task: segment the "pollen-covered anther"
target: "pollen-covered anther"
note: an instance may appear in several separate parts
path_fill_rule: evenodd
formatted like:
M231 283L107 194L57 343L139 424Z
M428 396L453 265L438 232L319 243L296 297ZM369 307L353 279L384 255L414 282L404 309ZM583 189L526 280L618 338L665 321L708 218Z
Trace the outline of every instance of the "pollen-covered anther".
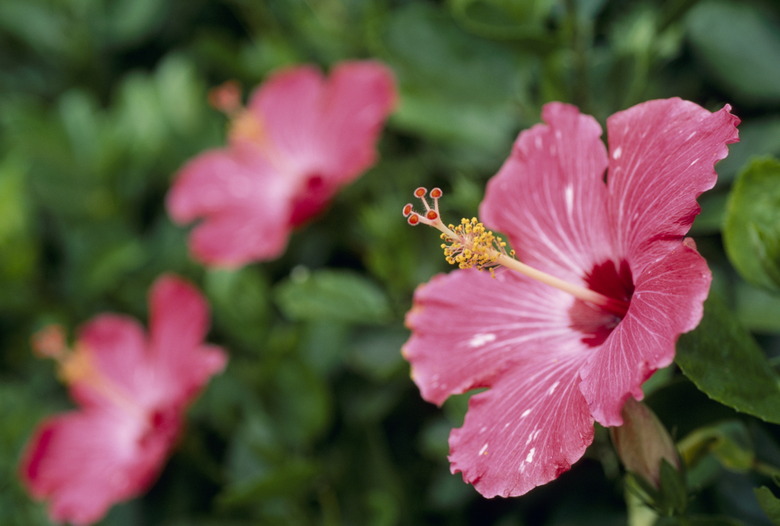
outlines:
M493 267L499 265L498 261L501 256L507 256L506 244L501 237L497 236L491 231L486 229L483 224L475 217L470 219L462 218L460 225L447 225L451 234L443 233L440 237L446 242L442 246L446 262L457 266L462 269L475 268L480 271L487 269L493 273Z
M445 225L441 220L438 204L438 200L443 196L443 191L439 188L434 188L429 192L425 187L419 187L414 192L414 196L420 199L425 209L424 213L416 213L411 204L404 205L403 213L410 225L425 224L433 227L442 232L441 238L444 242L441 246L447 262L462 269L473 268L480 270L489 269L493 275L493 267L499 265L499 259L507 256L514 257L514 250L508 253L506 249L507 243L487 229L476 217L470 219L464 218L459 225ZM429 204L426 196L431 198L433 205Z

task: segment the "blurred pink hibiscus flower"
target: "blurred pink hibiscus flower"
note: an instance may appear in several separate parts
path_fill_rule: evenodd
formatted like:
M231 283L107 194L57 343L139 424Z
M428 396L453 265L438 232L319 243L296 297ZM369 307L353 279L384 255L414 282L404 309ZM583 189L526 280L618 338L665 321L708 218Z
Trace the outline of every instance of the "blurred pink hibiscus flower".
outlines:
M208 327L208 308L202 296L189 284L173 276L163 276L155 282L150 295L150 329L148 339L140 324L129 317L111 314L99 315L82 327L73 351L66 349L61 329L51 329L35 346L37 350L60 361L60 373L80 409L47 419L39 427L24 453L20 469L21 478L34 497L49 501L49 516L55 521L84 525L98 522L115 503L137 496L152 486L181 431L185 409L213 375L225 368L226 356L221 348L202 343Z
M408 204L404 211L412 224L423 222L439 228L449 245L444 255L462 267L492 268L495 278L471 268L436 277L418 289L406 322L413 332L403 350L412 367L412 376L426 400L441 405L449 396L478 388L489 388L471 398L463 427L453 430L449 439L451 468L486 497L521 495L556 478L580 458L593 439L595 421L605 426L621 426L623 405L629 397L642 399L642 384L653 372L672 363L678 336L698 326L711 280L709 269L690 239L684 238L700 209L695 199L716 183L715 163L727 155L726 144L736 142L738 121L727 106L714 114L688 101L671 99L646 102L611 116L607 122L609 153L600 139L602 131L596 120L563 103L550 103L543 108L544 122L520 134L507 161L489 184L479 212L486 225L506 234L518 257L517 261L476 219L447 229L438 217L438 188L430 193L436 205L417 215Z
M204 152L187 163L179 172L168 197L168 210L175 222L186 223L202 218L190 236L190 250L198 260L208 265L233 267L278 257L285 248L291 231L323 210L340 187L355 179L375 162L377 141L383 124L394 105L396 97L392 73L379 62L355 61L338 64L326 80L316 68L305 66L292 68L275 73L253 94L246 109L241 109L235 94L223 93L215 99L233 115L227 147Z

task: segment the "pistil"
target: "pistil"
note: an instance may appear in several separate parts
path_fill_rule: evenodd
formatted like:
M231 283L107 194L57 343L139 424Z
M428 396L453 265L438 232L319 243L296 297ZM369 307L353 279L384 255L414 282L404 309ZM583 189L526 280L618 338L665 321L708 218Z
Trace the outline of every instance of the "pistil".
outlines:
M451 264L457 264L461 269L474 268L481 270L488 269L494 277L494 267L502 266L563 291L583 301L603 308L622 318L628 310L628 303L602 294L582 286L573 284L532 267L515 259L515 251L506 251L506 242L488 230L475 218L462 220L460 226L446 225L441 221L438 204L438 200L444 193L438 188L432 189L429 194L425 188L420 187L415 190L414 195L421 200L425 208L425 214L416 213L410 203L404 206L403 213L410 225L425 224L440 230L442 239L446 242L442 246L446 260ZM425 195L429 195L433 202L433 207L428 202Z

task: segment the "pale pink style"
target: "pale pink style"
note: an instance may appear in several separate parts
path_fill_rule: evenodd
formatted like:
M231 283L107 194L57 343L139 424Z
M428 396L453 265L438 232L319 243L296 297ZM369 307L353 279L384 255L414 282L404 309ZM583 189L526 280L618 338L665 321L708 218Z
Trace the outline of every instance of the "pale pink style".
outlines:
M550 103L543 110L544 122L520 134L509 158L489 184L479 213L486 226L506 235L521 261L571 283L630 304L621 317L510 270L498 269L495 280L486 272L459 270L435 278L418 289L406 322L413 332L403 351L411 363L413 378L425 399L440 405L451 395L485 387L489 389L472 397L463 427L450 433L450 467L486 497L520 495L557 477L579 459L593 439L594 420L605 426L621 426L621 409L628 397L642 398L641 384L655 371L673 362L677 337L698 325L712 275L691 240L684 238L700 209L695 198L715 184L714 163L728 155L726 144L737 141L737 119L727 106L714 114L690 102L674 99L645 102L610 117L607 122L609 153L602 142L600 124L568 104Z
M70 393L80 409L47 419L37 430L23 457L20 472L23 482L34 497L48 501L50 516L54 521L85 525L99 521L115 503L137 496L149 488L158 475L181 431L185 410L213 375L224 368L227 359L222 349L203 342L209 323L208 307L202 296L189 284L173 276L164 276L156 281L150 293L150 329L148 338L142 326L132 318L111 314L98 315L81 329L75 347L62 371L69 380Z
M340 187L352 181L376 161L376 144L384 122L394 105L396 96L392 73L384 66L374 61L357 61L338 64L326 80L316 68L306 66L291 68L272 75L252 96L247 109L234 116L228 147L205 152L194 158L181 169L168 197L168 210L174 220L181 223L202 219L191 234L190 250L198 260L209 265L236 266L277 257L284 251L291 231L323 210Z

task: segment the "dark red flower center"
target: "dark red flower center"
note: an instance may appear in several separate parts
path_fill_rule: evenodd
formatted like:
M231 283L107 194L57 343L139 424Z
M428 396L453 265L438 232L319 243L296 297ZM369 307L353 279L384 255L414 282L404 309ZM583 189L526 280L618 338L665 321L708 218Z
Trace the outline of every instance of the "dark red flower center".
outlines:
M303 180L296 193L293 199L289 223L294 228L300 226L322 211L330 199L333 193L333 188L327 183L327 179L321 174L315 172L307 175Z
M591 346L597 346L601 345L626 314L620 315L603 308L577 299L569 312L572 327L583 334L582 341ZM617 264L611 260L596 265L586 274L585 279L588 288L603 295L629 304L634 291L633 277L628 263L624 260Z
M166 448L173 444L177 437L181 426L179 415L180 411L173 407L164 407L162 408L157 408L148 415L144 432L139 438L139 445L142 450L146 449L154 444L162 445Z

